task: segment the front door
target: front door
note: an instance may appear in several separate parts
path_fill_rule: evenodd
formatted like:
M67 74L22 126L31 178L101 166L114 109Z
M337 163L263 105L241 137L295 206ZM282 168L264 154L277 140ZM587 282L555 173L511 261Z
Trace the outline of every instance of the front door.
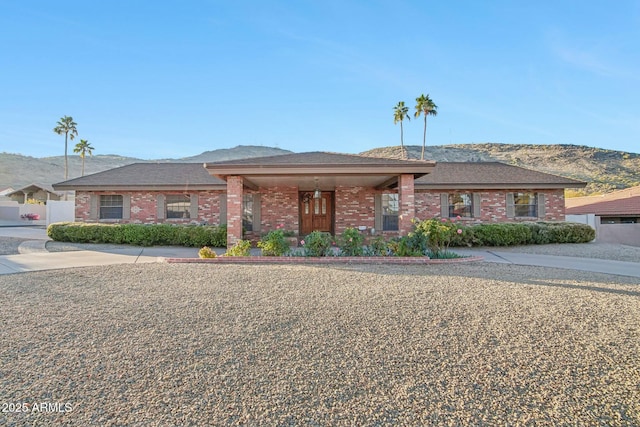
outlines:
M320 231L333 233L333 192L322 192L320 198L314 198L314 192L300 192L300 235L305 236L314 231Z

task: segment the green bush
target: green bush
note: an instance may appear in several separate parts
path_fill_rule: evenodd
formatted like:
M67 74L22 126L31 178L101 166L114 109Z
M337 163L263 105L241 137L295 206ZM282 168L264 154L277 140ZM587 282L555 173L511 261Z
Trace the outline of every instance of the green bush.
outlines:
M328 256L332 254L332 247L333 239L330 233L318 231L314 231L307 236L300 242L303 246L305 256L318 257Z
M250 255L251 242L247 240L238 240L232 247L228 249L226 253L222 256L231 257L245 257Z
M428 236L419 230L410 233L406 236L392 239L388 244L388 248L393 256L406 257L413 257L424 256L428 249Z
M355 228L350 227L346 228L340 237L339 242L339 247L342 255L347 256L362 256L364 252L363 246L364 238L362 234L359 230Z
M261 249L264 256L282 256L290 251L290 246L289 242L285 237L285 232L279 227L275 230L273 230L266 234L256 245Z
M365 246L363 255L368 256L389 256L389 246L385 238L381 236L377 236L371 241L369 245Z
M199 257L204 259L209 258L216 258L217 256L216 252L215 252L210 248L206 246L205 246L200 249L198 253Z
M454 235L451 241L451 246L506 246L536 244L567 243L584 243L592 241L595 237L595 230L589 226L584 224L560 222L524 222L520 223L479 224L461 227L462 233Z
M163 245L173 245L193 247L209 246L214 247L226 247L227 230L226 225L216 226L181 225L161 224L108 224L86 223L53 223L47 229L47 233L50 238L56 241L79 243L95 243L126 244L142 246Z
M519 223L504 223L500 224L481 224L473 226L474 242L481 246L509 246L529 244L532 240L532 235L531 231L525 224Z

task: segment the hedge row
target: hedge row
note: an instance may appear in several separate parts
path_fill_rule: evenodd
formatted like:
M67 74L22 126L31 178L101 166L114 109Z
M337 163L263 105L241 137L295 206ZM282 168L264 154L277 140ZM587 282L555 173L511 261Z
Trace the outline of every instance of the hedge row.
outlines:
M140 246L169 245L197 247L207 246L214 247L226 247L227 237L227 225L217 226L183 225L157 224L106 224L84 223L53 223L47 229L47 233L50 238L56 241L80 243L96 243L127 244Z
M451 246L507 246L537 244L566 243L586 243L595 239L595 229L585 224L565 222L524 222L520 223L480 224L461 227L462 234L456 233L452 235Z

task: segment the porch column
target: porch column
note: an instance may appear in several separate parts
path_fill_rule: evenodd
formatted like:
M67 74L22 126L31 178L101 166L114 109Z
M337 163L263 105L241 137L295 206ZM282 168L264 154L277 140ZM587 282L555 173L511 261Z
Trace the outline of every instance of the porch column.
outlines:
M412 231L412 220L415 216L415 206L414 183L414 176L411 174L402 174L399 178L399 184L398 188L399 194L399 229L400 235L405 235Z
M229 176L227 179L227 243L228 247L233 246L237 241L242 239L243 235L242 219L243 213L243 178L240 176Z

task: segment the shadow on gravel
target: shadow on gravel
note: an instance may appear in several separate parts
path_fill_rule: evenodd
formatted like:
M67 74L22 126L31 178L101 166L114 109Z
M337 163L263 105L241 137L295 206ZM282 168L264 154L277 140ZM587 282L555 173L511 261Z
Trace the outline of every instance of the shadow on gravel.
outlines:
M427 277L439 276L464 280L464 278L478 278L508 282L518 285L542 286L595 292L634 297L640 297L640 283L637 278L573 270L531 266L505 265L465 264L451 265L405 266L400 267L387 265L366 266L362 265L332 266L317 266L321 268L329 268L348 271L356 271L395 276L423 276ZM540 273L526 275L522 273L532 271ZM632 289L623 289L630 286L637 287L638 290ZM593 282L604 285L602 286L593 286ZM585 285L579 285L582 281Z

